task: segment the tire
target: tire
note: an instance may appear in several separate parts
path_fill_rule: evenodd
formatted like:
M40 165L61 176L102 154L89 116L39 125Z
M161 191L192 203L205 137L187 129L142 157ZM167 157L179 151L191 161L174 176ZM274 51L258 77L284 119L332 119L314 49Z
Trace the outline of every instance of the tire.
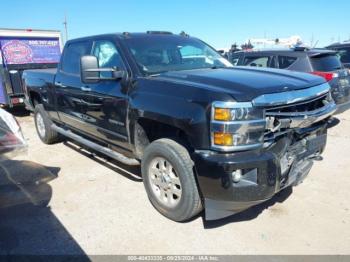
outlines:
M203 209L195 178L193 171L193 163L186 148L173 140L164 138L152 142L145 150L142 161L141 166L144 184L149 200L158 211L169 219L179 222L185 221L190 219L197 214ZM167 170L165 171L158 171L160 170Z
M52 121L50 119L42 104L37 104L34 110L34 117L35 125L37 132L38 135L42 142L46 144L53 144L61 141L61 138L59 134L51 128Z

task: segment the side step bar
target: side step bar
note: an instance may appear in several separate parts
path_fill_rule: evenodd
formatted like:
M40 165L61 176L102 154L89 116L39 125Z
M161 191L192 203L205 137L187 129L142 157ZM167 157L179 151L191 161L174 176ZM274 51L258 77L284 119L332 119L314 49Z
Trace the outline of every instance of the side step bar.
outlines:
M112 158L127 165L138 165L141 163L135 159L131 158L129 158L125 156L106 147L104 147L88 140L68 130L66 130L52 123L51 127L52 129L61 134L64 136L68 137L86 146L95 150Z

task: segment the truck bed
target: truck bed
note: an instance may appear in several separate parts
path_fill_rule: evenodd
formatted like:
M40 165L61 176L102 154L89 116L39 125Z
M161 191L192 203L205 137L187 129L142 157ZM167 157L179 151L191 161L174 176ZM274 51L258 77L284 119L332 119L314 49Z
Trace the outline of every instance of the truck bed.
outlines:
M48 69L37 69L25 70L23 74L23 79L27 80L31 78L41 79L48 83L53 83L55 75L57 71L57 68L50 68Z

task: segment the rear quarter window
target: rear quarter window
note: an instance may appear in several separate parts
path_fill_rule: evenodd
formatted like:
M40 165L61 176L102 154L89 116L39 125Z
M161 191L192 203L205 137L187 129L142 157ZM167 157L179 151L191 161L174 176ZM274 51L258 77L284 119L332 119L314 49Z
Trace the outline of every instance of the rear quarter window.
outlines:
M310 59L313 69L313 71L320 71L325 72L334 71L342 68L342 65L340 60L338 56L336 55L323 55L321 56L311 57Z
M281 69L285 69L291 66L297 59L297 57L285 56L278 56L278 61L280 70Z
M242 54L240 53L236 54L229 54L229 61L233 64L231 65L237 66L239 64L241 57L242 59Z

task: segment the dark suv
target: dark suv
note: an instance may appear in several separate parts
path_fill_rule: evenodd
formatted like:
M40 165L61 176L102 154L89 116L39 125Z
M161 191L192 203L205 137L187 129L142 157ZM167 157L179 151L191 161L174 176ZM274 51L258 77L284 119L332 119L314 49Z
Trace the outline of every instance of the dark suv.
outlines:
M349 41L341 43L335 43L325 48L338 51L338 55L340 56L340 59L344 66L348 68L350 68L350 39Z
M309 49L302 47L298 47L294 48L278 50L276 49L256 51L240 51L229 55L228 59L235 65L240 66L244 66L267 67L292 70L311 73L323 77L331 86L332 95L338 107L337 113L341 113L350 107L350 73L342 64L336 51L324 49Z

